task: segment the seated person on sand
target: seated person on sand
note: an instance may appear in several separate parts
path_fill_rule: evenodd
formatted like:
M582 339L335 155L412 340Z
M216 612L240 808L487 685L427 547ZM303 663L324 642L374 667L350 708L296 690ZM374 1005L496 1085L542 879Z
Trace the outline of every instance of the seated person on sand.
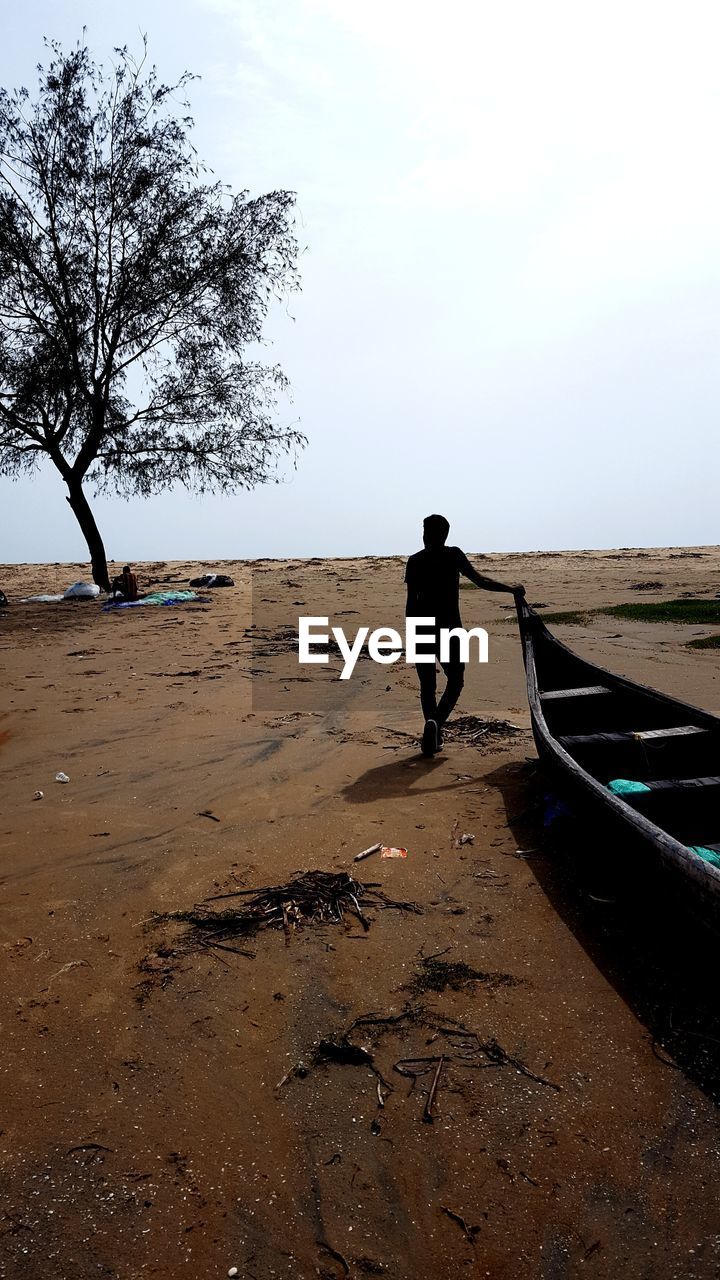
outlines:
M508 585L480 574L476 571L460 548L445 546L450 526L445 516L434 514L424 519L423 530L424 549L411 556L406 565L407 603L406 613L408 617L434 616L436 632L435 653L439 661L439 633L441 629L462 627L459 608L459 579L461 573L480 588L523 595L523 585ZM440 663L448 683L438 703L436 696L437 662L417 664L422 712L425 723L421 748L424 755L432 756L443 747L442 729L458 700L464 684L464 663L460 661L458 638L452 637L450 651L450 661Z
M131 570L130 566L126 565L123 569L122 574L115 577L112 583L112 596L114 600L119 596L125 601L136 601L138 598L138 587L136 575Z

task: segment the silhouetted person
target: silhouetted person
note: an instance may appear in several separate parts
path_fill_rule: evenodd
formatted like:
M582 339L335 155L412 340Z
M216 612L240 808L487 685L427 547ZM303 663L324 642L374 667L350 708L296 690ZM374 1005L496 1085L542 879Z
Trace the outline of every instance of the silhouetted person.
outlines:
M407 602L406 613L408 617L433 617L435 621L434 649L436 662L417 664L421 705L425 722L422 740L422 753L431 757L443 746L442 728L456 704L464 685L464 664L460 659L459 638L450 639L450 660L441 664L448 682L438 704L436 697L437 667L440 652L439 633L442 628L462 627L459 606L459 579L461 573L477 586L486 590L507 592L516 595L525 593L522 585L511 586L481 575L476 571L460 548L445 546L450 526L445 516L434 514L425 518L423 525L424 549L410 557L406 566ZM425 652L433 652L432 641L428 641Z
M138 587L136 575L131 570L130 566L126 565L123 569L122 574L118 575L113 581L112 586L112 593L114 599L119 593L125 601L136 601L138 598Z

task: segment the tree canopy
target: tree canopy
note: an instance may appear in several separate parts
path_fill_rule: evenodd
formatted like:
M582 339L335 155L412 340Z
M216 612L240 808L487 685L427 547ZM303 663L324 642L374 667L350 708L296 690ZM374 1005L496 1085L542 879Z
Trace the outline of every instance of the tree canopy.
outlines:
M162 83L155 68L120 48L110 70L101 69L82 45L68 53L52 42L48 67L38 67L38 92L0 90L0 473L16 476L49 456L68 488L67 497L88 543L96 582L109 588L105 552L83 486L145 496L178 482L197 491L230 491L274 480L280 454L296 454L306 441L297 429L277 423L277 394L287 386L282 370L248 354L259 347L270 303L297 287L297 243L294 232L294 193L277 191L254 198L210 180L190 140L192 125L185 99L190 74L171 86Z

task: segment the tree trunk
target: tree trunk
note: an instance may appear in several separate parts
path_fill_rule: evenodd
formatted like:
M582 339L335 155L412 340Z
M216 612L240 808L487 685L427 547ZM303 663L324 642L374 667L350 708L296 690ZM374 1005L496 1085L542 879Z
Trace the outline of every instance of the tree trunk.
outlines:
M70 494L66 499L75 515L87 544L91 560L93 581L104 591L110 591L110 584L105 550L103 542L90 507L82 487L82 483L71 483L67 481Z

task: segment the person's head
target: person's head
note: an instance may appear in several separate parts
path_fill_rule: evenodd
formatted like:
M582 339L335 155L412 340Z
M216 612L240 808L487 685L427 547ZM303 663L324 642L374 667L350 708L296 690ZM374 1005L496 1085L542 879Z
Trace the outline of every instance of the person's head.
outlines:
M443 515L433 514L424 519L423 526L423 540L426 548L433 549L442 547L446 543L450 528L449 522Z
M123 573L128 575L131 571L129 564L123 567Z

